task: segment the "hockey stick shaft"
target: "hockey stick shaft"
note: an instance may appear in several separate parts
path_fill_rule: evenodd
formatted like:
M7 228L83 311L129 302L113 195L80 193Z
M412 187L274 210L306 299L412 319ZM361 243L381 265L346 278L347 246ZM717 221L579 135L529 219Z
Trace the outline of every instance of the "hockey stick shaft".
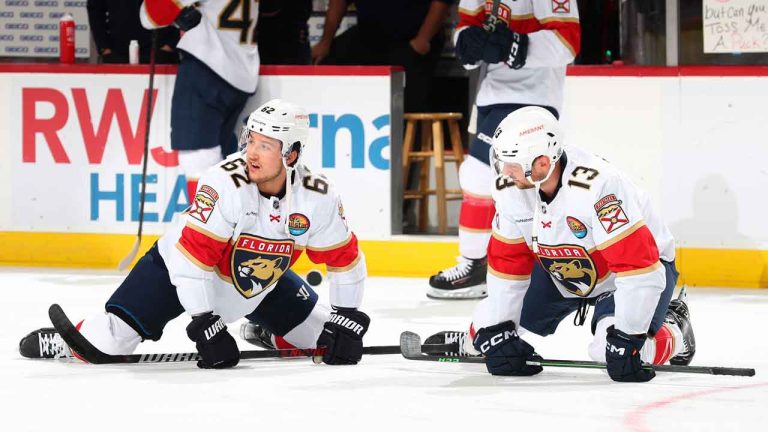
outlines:
M152 30L152 39L150 53L149 80L149 86L147 100L145 126L143 158L142 167L142 177L140 195L139 222L137 237L131 250L126 257L121 260L118 266L119 270L124 270L135 259L141 242L143 227L146 186L147 168L149 156L149 140L151 120L153 110L154 96L154 83L156 60L156 51L158 43L158 30Z
M400 339L402 355L407 359L448 363L472 363L485 364L485 358L476 356L458 357L427 355L419 350L420 336L411 332L402 332ZM748 376L754 376L756 371L752 368L714 367L706 366L660 365L644 365L645 368L661 372L691 373L717 375ZM566 367L575 368L606 369L606 364L601 362L546 359L538 361L526 361L530 365L537 365L545 367Z
M194 361L200 360L199 354L195 352L179 353L138 354L122 355L111 355L104 353L92 345L75 327L58 304L53 304L49 309L49 317L52 323L66 344L84 360L93 364L159 363ZM322 356L325 350L321 349L285 349L241 351L240 359L289 358ZM401 354L400 346L371 346L363 348L363 354L371 355L392 354ZM424 352L437 353L451 352L457 349L457 344L444 344L440 345L426 345L421 348Z

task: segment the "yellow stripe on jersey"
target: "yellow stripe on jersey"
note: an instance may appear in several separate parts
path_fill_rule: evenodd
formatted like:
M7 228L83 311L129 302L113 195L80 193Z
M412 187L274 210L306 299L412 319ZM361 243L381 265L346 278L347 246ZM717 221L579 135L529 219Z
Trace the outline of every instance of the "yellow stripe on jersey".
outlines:
M595 249L600 250L604 250L625 238L630 235L637 230L645 225L643 220L637 222L633 225L628 228L620 234L607 240L607 241L595 246Z
M525 239L523 237L511 239L502 236L498 233L495 231L492 232L492 237L501 242L507 244L516 244L525 243Z
M207 230L190 222L185 223L185 227L189 228L207 237L220 242L230 242L231 239L219 236L214 233Z
M576 50L566 38L562 36L560 32L556 29L552 29L553 32L560 41L569 51L574 57L578 54Z
M344 272L349 270L356 266L360 261L362 256L362 254L358 253L357 257L349 264L343 267L340 267L326 266L327 271L330 272Z
M650 273L662 267L661 261L657 261L657 262L650 266L644 268L623 272L618 272L616 277L622 277L640 275Z
M488 269L488 273L489 273L498 278L506 280L523 281L530 279L530 275L512 275L500 272L492 268L489 263Z
M214 270L214 266L208 266L204 264L197 259L183 247L180 243L176 243L176 248L191 262L196 266L205 271L210 272Z
M479 14L483 13L484 7L484 5L481 5L474 9L470 9L459 7L458 9L459 13L460 13L473 16L479 15Z
M344 246L350 242L352 238L352 233L350 233L347 238L343 241L337 244L325 247L313 247L308 245L306 248L311 251L320 251L318 252L332 250L340 248Z

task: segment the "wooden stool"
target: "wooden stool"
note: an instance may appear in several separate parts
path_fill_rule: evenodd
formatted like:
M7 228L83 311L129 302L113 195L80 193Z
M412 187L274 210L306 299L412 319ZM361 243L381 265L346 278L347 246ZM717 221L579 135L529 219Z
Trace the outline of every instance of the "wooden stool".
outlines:
M444 162L455 162L458 174L459 167L463 160L463 152L458 122L463 116L459 113L405 113L406 125L402 158L403 168L404 200L419 200L419 231L426 232L428 215L428 199L430 195L436 195L438 208L438 230L439 234L445 234L447 226L447 200L462 200L462 191L458 189L445 189L445 179ZM412 161L417 161L421 162L418 190L407 190L409 172ZM445 155L443 128L443 121L447 122L448 129L451 141L452 154ZM430 160L433 156L436 175L436 189L429 189L430 176L429 171ZM421 141L419 151L413 151L417 125L421 122Z

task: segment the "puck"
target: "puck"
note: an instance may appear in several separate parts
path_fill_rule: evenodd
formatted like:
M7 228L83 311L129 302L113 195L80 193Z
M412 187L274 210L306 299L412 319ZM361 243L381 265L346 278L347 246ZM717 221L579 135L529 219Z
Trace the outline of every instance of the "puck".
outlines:
M321 272L317 270L311 270L307 273L306 277L306 281L312 286L315 287L321 284L323 279L323 276Z

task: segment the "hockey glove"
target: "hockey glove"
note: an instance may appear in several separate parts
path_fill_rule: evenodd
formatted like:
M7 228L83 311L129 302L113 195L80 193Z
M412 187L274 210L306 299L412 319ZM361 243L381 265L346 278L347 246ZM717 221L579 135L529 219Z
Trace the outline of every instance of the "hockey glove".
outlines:
M629 335L610 326L607 331L606 357L607 369L609 375L614 381L625 382L646 382L650 380L655 376L655 372L651 369L643 369L639 353L647 338L645 335Z
M200 23L202 15L200 11L194 6L187 6L180 11L175 20L173 24L182 31L188 31L195 27Z
M480 329L477 333L474 340L474 347L486 357L486 365L488 372L494 375L519 376L528 376L537 374L542 371L542 366L527 365L528 360L538 361L542 358L537 355L531 345L518 337L514 322L507 321L496 325Z
M317 343L318 348L326 347L323 357L323 362L327 364L338 365L356 364L361 360L363 347L362 339L367 331L370 321L368 315L354 308L334 308L319 337Z
M504 24L498 24L494 32L490 33L487 41L483 49L482 60L489 64L493 64L503 62L509 67L513 69L521 69L525 64L529 39L528 35L519 33L512 31Z
M196 343L196 348L202 359L197 364L198 368L211 369L209 368L217 369L233 367L237 365L239 361L240 355L236 342L229 332L227 331L227 327L218 315L214 315L211 311L204 314L194 316L191 323L186 328L187 334L190 339Z
M473 65L482 59L484 47L490 34L480 27L474 26L469 26L460 32L456 44L456 54L461 63L465 65Z

